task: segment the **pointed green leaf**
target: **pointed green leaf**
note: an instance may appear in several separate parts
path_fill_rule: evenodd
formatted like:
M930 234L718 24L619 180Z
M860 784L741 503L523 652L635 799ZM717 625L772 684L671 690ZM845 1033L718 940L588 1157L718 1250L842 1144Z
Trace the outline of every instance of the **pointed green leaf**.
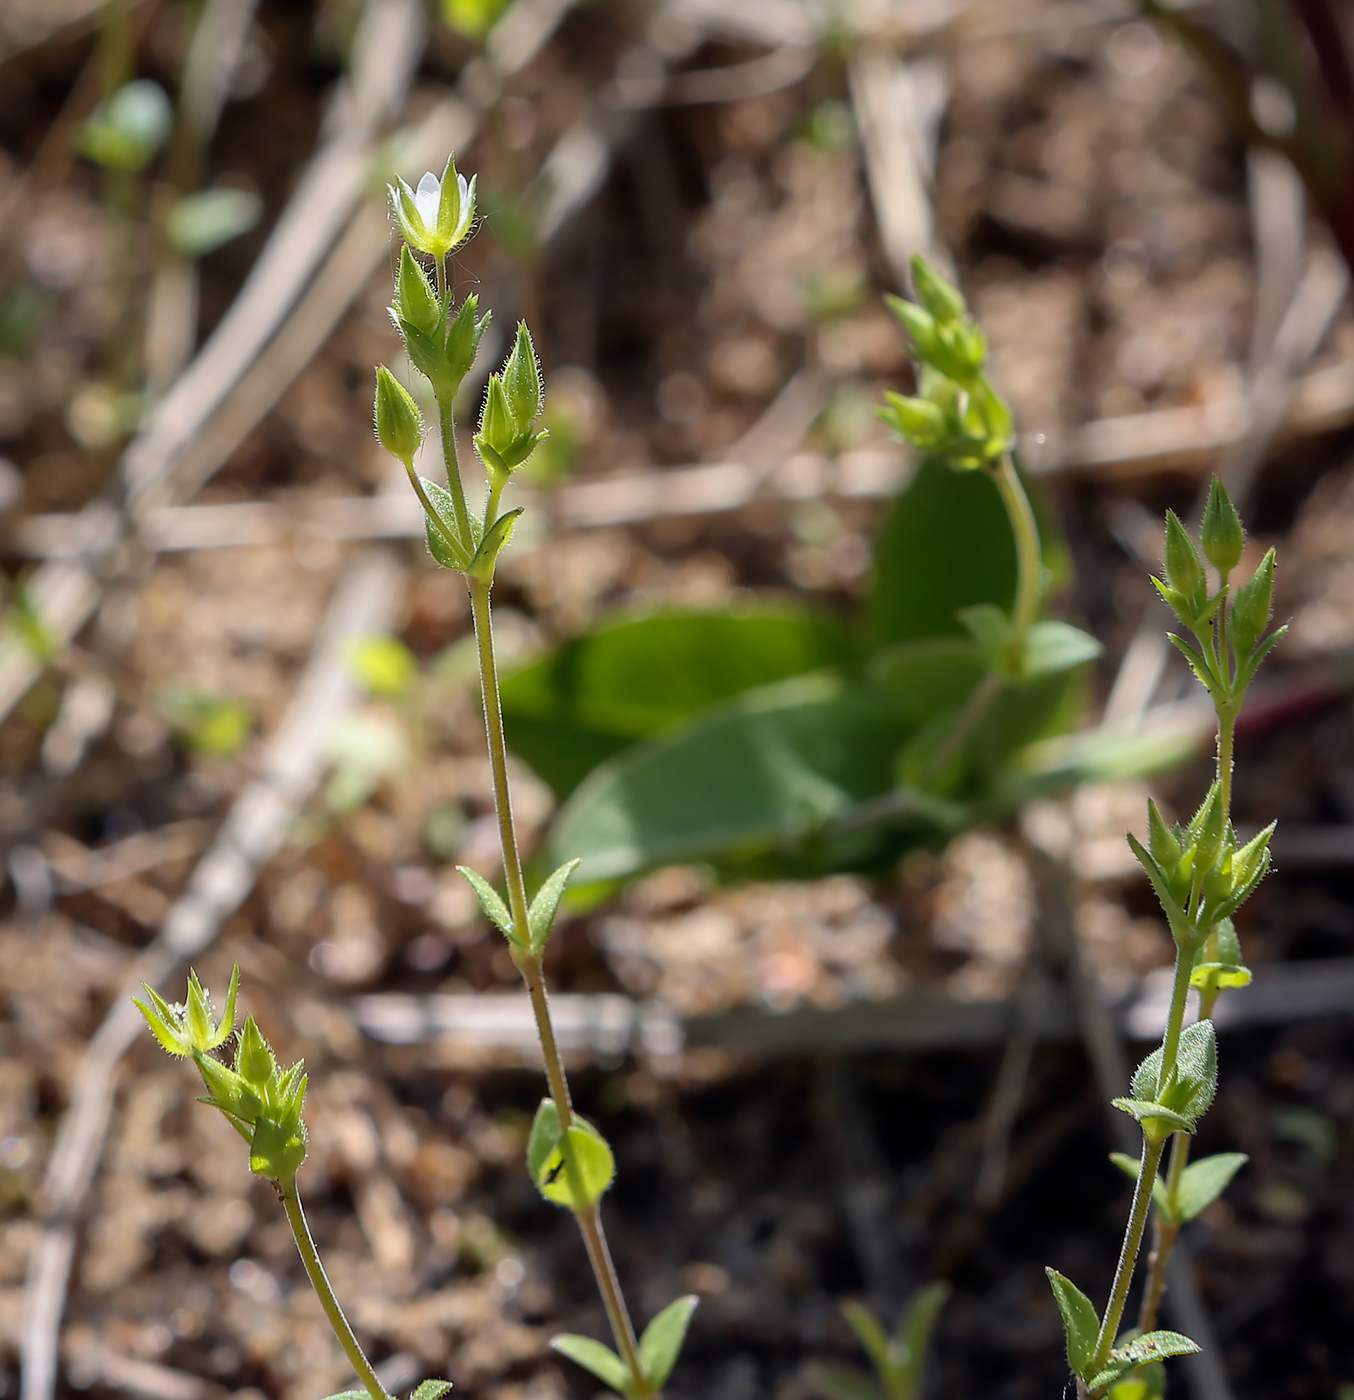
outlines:
M468 867L457 865L457 869L473 887L484 913L514 945L523 946L517 936L510 911L500 895L486 879Z
M913 1400L921 1400L925 1364L931 1341L940 1313L950 1295L950 1286L942 1281L934 1281L918 1289L910 1300L900 1320L896 1334L896 1341L902 1342L906 1355L905 1377L910 1384Z
M552 928L560 902L570 878L580 862L578 858L573 858L557 868L541 887L532 901L528 917L531 934L531 947L533 951L538 951L545 946Z
M1186 942L1196 937L1196 933L1186 914L1172 894L1165 874L1157 863L1132 833L1127 833L1126 840L1147 875L1167 917L1173 936L1178 943Z
M870 1309L864 1304L855 1300L844 1302L841 1308L842 1314L871 1360L886 1389L891 1389L897 1360L892 1354L891 1342L883 1327Z
M134 998L134 1003L141 1012L149 1028L166 1051L175 1056L186 1056L191 1053L191 1048L172 1007L148 984L143 984L151 1005Z
M640 1339L640 1360L647 1379L654 1389L661 1389L671 1374L680 1353L692 1315L700 1300L696 1295L686 1295L672 1302L650 1321Z
M517 517L523 512L524 507L517 507L499 516L486 532L466 572L482 583L492 583L498 556L510 541Z
M1101 643L1091 635L1068 623L1055 620L1047 620L1034 624L1027 637L1022 664L1022 677L1031 678L1066 671L1095 659L1104 651Z
M577 1334L559 1334L550 1339L551 1348L574 1361L621 1395L630 1395L633 1388L633 1381L624 1362L611 1348L594 1339Z
M1175 1356L1198 1353L1201 1349L1197 1344L1181 1334L1169 1331L1154 1331L1134 1338L1116 1347L1111 1353L1110 1364L1087 1381L1087 1388L1092 1391L1103 1389L1131 1369Z
M327 1400L370 1400L369 1392L364 1389L359 1389L340 1392L325 1398Z
M1123 1097L1117 1097L1111 1100L1112 1106L1124 1112L1142 1124L1145 1132L1156 1137L1167 1135L1171 1131L1194 1132L1194 1120L1153 1101Z
M430 1379L422 1380L411 1394L410 1400L439 1400L453 1388L452 1382L444 1379Z
M456 506L453 498L446 488L426 478L420 478L425 493L437 516L437 520L428 519L426 535L429 551L442 567L464 572L473 557L473 547L469 547L462 541L456 522Z
M1099 1317L1090 1299L1066 1277L1052 1268L1046 1268L1045 1272L1055 1297L1064 1325L1067 1358L1074 1375L1084 1379L1089 1372L1093 1361L1100 1327Z
M1249 1159L1246 1153L1224 1153L1201 1159L1187 1166L1181 1176L1177 1197L1178 1212L1182 1221L1192 1220L1217 1199L1228 1186L1238 1171Z

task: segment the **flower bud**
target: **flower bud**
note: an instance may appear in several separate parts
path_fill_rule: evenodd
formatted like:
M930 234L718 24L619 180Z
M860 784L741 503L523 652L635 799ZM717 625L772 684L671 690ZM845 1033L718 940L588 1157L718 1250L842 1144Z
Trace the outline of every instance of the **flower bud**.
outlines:
M1206 578L1202 561L1194 544L1175 512L1168 509L1166 519L1164 561L1167 582L1197 610L1203 606Z
M921 450L926 451L940 446L948 435L947 422L944 411L937 405L924 398L906 397L890 390L886 395L886 407L878 409L878 416L906 441Z
M441 306L425 272L405 244L401 249L396 286L396 319L406 321L426 336L434 336L441 323Z
M277 1062L271 1049L258 1027L253 1017L249 1015L244 1023L236 1053L235 1072L255 1089L265 1086L277 1069Z
M502 370L502 380L514 426L519 433L527 429L542 411L543 402L540 369L526 321L519 323L513 348Z
M1149 849L1151 854L1169 878L1181 859L1182 847L1178 831L1167 824L1154 800L1149 799Z
M448 328L446 344L446 356L450 372L459 383L473 366L483 332L490 322L492 313L487 313L477 320L478 295L470 294L465 300Z
M920 254L914 254L911 260L911 267L915 289L918 299L938 324L962 320L967 310L964 299L956 287L938 274Z
M374 415L376 435L382 446L412 470L413 457L421 444L423 428L421 413L412 397L384 365L377 368L377 385L374 404Z
M936 323L930 313L916 304L895 296L888 296L886 301L912 341L916 357L925 363L932 363L936 342Z
M1241 520L1222 481L1215 476L1211 481L1203 518L1201 539L1204 554L1224 579L1238 564L1243 552L1245 536Z
M1269 622L1272 605L1275 553L1270 548L1251 577L1237 592L1231 608L1231 641L1238 657L1249 656L1260 640Z

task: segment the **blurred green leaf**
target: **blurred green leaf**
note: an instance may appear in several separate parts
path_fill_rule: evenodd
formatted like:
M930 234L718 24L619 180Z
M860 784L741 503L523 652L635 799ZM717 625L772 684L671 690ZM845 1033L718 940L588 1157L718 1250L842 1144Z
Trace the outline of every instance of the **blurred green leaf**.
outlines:
M168 136L173 120L172 104L163 89L152 80L138 79L124 85L97 107L84 126L81 138L81 153L94 162L107 168L133 172L142 169L157 153Z
M348 650L348 663L354 677L369 694L383 698L397 698L407 692L418 671L417 661L407 646L396 638L384 635L373 635L354 639Z
M659 864L715 858L747 859L789 849L813 835L823 823L888 789L892 756L908 731L875 694L820 676L808 676L758 690L698 718L676 734L637 747L599 768L577 791L559 815L550 845L554 861L580 857L579 882L625 877Z
M249 736L254 722L253 711L247 703L237 698L214 695L184 687L171 687L160 698L160 709L187 749L198 757L226 757L238 750Z
M165 221L165 233L169 243L186 258L200 258L254 228L262 212L261 200L251 192L235 188L217 187L196 192L180 199L170 208Z
M720 701L766 684L845 663L848 648L842 629L827 616L784 606L766 606L741 612L660 614L608 622L505 679L502 696L509 745L564 799L592 769L638 740L672 727Z

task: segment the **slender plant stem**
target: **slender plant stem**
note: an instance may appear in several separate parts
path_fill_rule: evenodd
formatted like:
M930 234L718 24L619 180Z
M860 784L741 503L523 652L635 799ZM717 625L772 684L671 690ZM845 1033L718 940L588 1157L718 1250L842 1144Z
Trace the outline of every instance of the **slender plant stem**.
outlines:
M1164 1219L1159 1210L1155 1211L1154 1244L1148 1262L1148 1270L1139 1317L1138 1331L1145 1334L1155 1328L1166 1283L1168 1263L1180 1230L1178 1219L1178 1200L1180 1183L1190 1150L1190 1134L1179 1132L1172 1135L1171 1157L1166 1182L1166 1195L1173 1219Z
M480 669L486 730L510 911L519 945L529 947L531 936L522 864L513 821L507 771L507 757L492 629L491 586L471 577L469 585ZM636 1334L622 1295L597 1205L574 1212L617 1347L641 1397L650 1393L640 1359ZM550 1015L541 956L514 949L514 959L526 983L536 1021L547 1079L562 1129L567 1132L573 1122L572 1102ZM584 1195L566 1137L560 1150L579 1199Z
M373 1400L389 1400L389 1396L382 1386L354 1334L332 1289L310 1233L293 1176L275 1183L304 1266L333 1331L359 1378Z
M450 397L438 398L440 434L449 491L452 497L455 520L467 548L473 549L474 538L471 532L468 507L460 471L455 436L452 401Z
M1017 583L1007 659L1010 669L1017 669L1029 632L1037 617L1042 590L1042 556L1037 525L1030 502L1010 455L1005 453L991 472L1010 520L1015 540L1017 560ZM937 778L955 757L1000 693L1006 677L1006 667L994 667L986 672L970 694L951 728L925 765L924 774L929 781Z
M1174 982L1162 1050L1162 1058L1157 1086L1158 1098L1169 1083L1175 1069L1187 998L1190 987L1190 976L1194 959L1192 951L1182 947L1177 947Z
M1218 737L1217 775L1221 790L1221 797L1224 811L1230 819L1234 757L1234 748L1236 713L1231 705L1218 707L1219 730Z
M1128 1223L1123 1242L1109 1301L1100 1330L1092 1372L1099 1371L1106 1363L1117 1335L1148 1217L1153 1188L1165 1144L1165 1138L1148 1138L1144 1136L1144 1150Z

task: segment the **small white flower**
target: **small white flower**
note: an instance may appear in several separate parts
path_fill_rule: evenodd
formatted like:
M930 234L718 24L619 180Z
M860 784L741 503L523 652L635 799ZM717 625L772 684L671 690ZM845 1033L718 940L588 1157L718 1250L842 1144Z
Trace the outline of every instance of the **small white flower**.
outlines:
M437 257L443 257L467 238L474 223L476 179L468 181L456 172L453 157L449 157L440 179L430 171L424 174L414 190L402 178L388 188L394 213L402 234L411 247Z

